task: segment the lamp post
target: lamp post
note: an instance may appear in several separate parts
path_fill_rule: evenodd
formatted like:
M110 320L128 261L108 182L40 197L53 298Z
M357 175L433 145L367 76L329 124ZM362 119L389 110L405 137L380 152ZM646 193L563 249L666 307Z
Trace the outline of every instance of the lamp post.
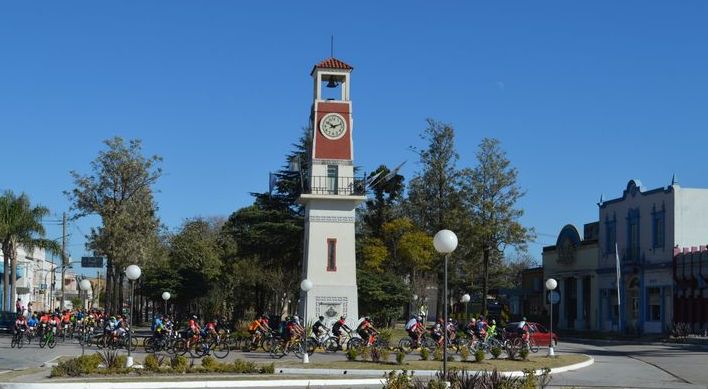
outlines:
M165 291L166 292L163 292L161 296L165 303L165 314L167 317L168 313L168 309L167 305L168 301L171 297L171 295L169 292Z
M460 301L465 304L465 321L467 321L468 311L468 304L471 299L470 295L466 293L461 297L461 299Z
M549 278L545 283L546 288L550 291L548 298L549 298L550 308L550 330L548 356L550 357L554 356L553 339L553 306L554 302L553 297L553 292L557 286L557 282L554 278Z
M79 285L81 290L85 292L86 299L84 299L84 307L82 308L86 309L85 304L86 306L86 300L88 296L88 290L89 292L92 288L91 282L87 279L84 279L80 281Z
M307 343L307 313L308 293L313 287L312 281L306 278L301 282L300 287L303 292L305 292L304 304L303 321L305 332L304 338L303 363L305 364L309 363L309 359Z
M134 281L138 279L141 275L141 270L139 266L135 265L129 265L125 271L126 276L130 282L131 290L131 297L129 311L129 319L128 342L128 356L126 362L126 367L131 367L133 364L133 359L131 355L132 339L132 322L134 298Z
M448 337L447 333L448 311L448 284L447 280L448 270L448 261L450 254L456 249L458 242L457 236L451 230L444 229L437 232L433 240L433 244L435 249L438 253L445 254L444 263L444 316L443 331L444 337L443 360L443 368L444 380L448 382L447 367L447 355Z

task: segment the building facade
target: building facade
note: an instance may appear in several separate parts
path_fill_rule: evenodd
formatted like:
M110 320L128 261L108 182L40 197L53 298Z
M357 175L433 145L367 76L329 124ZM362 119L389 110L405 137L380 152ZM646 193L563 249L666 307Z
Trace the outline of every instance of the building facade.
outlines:
M598 203L597 237L593 253L587 253L586 261L565 263L563 245L578 253L587 237L577 245L573 236L569 239L562 236L574 235L565 227L559 236L557 245L544 248L543 256L545 277L558 277L560 297L558 328L616 331L633 334L666 332L672 325L678 312L673 304L682 300L681 311L685 317L702 317L703 313L698 311L705 291L699 265L697 275L684 276L684 257L679 257L682 271L676 274L676 257L682 250L675 252L675 248L697 248L708 243L708 189L682 188L674 179L669 186L646 191L639 180L634 179L629 181L621 197ZM568 282L567 278L576 278L575 282Z

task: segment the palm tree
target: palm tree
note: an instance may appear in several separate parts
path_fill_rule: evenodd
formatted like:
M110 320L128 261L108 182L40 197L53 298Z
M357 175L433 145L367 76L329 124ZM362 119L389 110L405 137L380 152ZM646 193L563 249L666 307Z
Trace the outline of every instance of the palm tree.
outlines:
M37 248L43 248L55 253L61 252L59 245L53 241L44 239L45 229L41 222L42 218L49 214L49 209L40 205L32 207L28 196L24 193L18 196L11 191L6 191L0 198L0 246L4 259L4 269L2 310L9 310L16 297L17 267L17 251L20 246L30 252ZM10 269L8 272L8 264Z

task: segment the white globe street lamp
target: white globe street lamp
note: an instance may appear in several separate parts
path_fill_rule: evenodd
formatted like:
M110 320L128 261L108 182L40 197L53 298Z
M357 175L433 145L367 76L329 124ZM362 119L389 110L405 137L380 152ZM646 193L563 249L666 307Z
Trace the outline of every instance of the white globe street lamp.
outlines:
M128 356L126 362L126 367L131 367L133 364L133 359L131 355L132 341L132 324L134 297L134 281L138 279L141 275L141 270L139 266L135 265L129 265L124 272L126 276L130 282L131 290L131 297L129 311L129 318L128 341Z
M444 380L448 382L447 367L447 354L448 336L447 332L448 314L448 283L447 279L448 271L448 262L450 254L455 250L458 244L458 240L455 233L444 228L436 233L433 240L433 245L436 251L442 254L445 254L444 265L444 294L443 301L445 302L444 307L444 328L443 332L444 336L443 359L443 368Z
M471 299L470 295L466 293L461 297L460 301L465 304L465 320L467 320L468 312L468 304Z
M88 297L88 293L92 288L91 282L87 279L84 279L80 281L79 286L82 291L84 291L84 297L85 295L84 303L84 307L85 309L86 301L85 301Z
M165 303L165 315L169 314L168 313L167 301L171 298L171 294L169 292L165 291L166 292L163 292L161 296Z
M550 277L545 283L547 290L549 290L548 297L550 305L550 332L549 343L548 356L551 357L555 355L553 345L553 307L554 301L553 296L553 292L556 288L558 284L556 280Z
M307 341L307 308L308 298L307 294L313 287L312 281L306 278L301 282L300 287L303 292L305 292L303 316L303 326L305 330L305 337L303 355L303 363L305 364L309 363L309 359Z

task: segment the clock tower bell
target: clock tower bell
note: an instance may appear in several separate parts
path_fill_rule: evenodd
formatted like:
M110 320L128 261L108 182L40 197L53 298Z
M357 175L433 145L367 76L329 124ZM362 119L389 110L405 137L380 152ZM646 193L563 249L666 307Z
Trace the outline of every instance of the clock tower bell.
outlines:
M305 205L303 279L308 278L314 285L308 292L301 292L301 301L307 304L306 323L315 322L319 316L324 316L329 326L341 316L346 316L348 325L354 325L358 320L358 309L355 252L355 210L358 204L366 200L364 178L354 177L353 154L353 129L352 106L350 99L350 77L353 67L335 58L329 58L315 65L311 73L314 81L314 99L311 112L312 146L309 157L309 170L306 175L304 189L298 201Z

